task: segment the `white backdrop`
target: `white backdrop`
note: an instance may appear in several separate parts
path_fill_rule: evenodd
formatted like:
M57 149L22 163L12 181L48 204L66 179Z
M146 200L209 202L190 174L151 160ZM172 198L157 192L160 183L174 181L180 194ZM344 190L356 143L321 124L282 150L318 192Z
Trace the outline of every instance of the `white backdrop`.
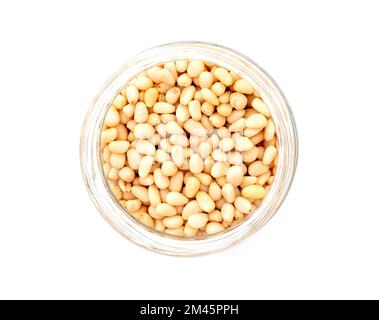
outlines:
M1 146L0 169L0 298L156 298L167 299L206 298L243 299L288 298L379 298L379 258L378 161L379 78L378 9L376 1L126 1L16 1L0 2L0 128ZM277 215L259 232L232 249L208 256L193 258L167 257L146 251L125 240L102 219L89 199L81 179L78 150L80 129L88 105L99 88L117 68L140 51L155 45L178 40L198 40L214 42L233 48L249 56L267 70L279 84L291 104L297 123L300 142L299 164L292 190Z

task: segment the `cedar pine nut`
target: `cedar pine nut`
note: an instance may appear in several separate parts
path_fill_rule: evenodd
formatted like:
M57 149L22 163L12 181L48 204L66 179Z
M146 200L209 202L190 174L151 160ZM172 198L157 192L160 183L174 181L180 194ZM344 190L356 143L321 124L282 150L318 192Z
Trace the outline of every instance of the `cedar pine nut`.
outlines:
M159 190L155 185L150 185L148 189L148 195L149 201L151 206L155 207L162 202L161 201Z
M221 222L223 218L222 219L222 215L220 211L221 210L214 210L208 214L209 221L216 222Z
M270 165L273 160L275 157L277 153L277 150L275 146L270 145L265 149L262 161L263 166L264 165Z
M148 192L147 188L146 188L142 186L133 186L131 189L132 194L138 199L142 202L144 203L148 203L149 201Z
M260 129L266 127L267 123L267 120L265 116L259 113L254 113L256 114L252 114L246 121L246 126L247 128Z
M118 94L115 98L113 102L113 104L116 108L120 110L121 109L126 105L127 101L125 96L121 94Z
M184 221L182 217L178 215L174 215L176 216L168 217L167 217L162 220L163 224L166 228L178 228L182 226Z
M240 136L242 137L237 138L235 142L235 148L236 150L241 152L251 150L254 146L253 142L248 138L244 136Z
M226 180L227 182L232 184L235 187L237 187L242 183L244 175L243 170L241 166L231 166L227 171L226 176Z
M199 86L202 88L210 88L213 83L213 74L211 72L205 71L199 75Z
M154 105L157 101L159 94L158 90L155 88L149 88L149 89L145 91L144 100L145 105L150 108L154 106Z
M117 129L113 127L102 131L102 138L101 136L102 143L109 143L117 138L118 134L118 133Z
M230 223L233 221L234 217L234 213L235 209L233 205L229 203L224 203L221 209L221 214L224 222L225 221L226 223Z
M249 199L262 199L266 194L266 192L265 188L260 185L249 185L242 189L242 196Z
M182 73L186 71L187 70L188 62L187 60L179 60L175 62L175 64L177 71L178 71Z
M180 104L184 105L188 105L189 103L193 98L196 91L196 90L194 86L189 86L185 88L184 88L181 93L180 98Z
M203 171L204 165L203 161L199 155L195 153L191 156L191 157L189 161L189 165L191 172L195 173L200 173Z
M184 193L188 198L190 198L194 197L199 190L200 186L200 181L195 177L189 177L186 182L185 184Z
M234 202L235 208L243 213L247 214L248 213L252 210L253 206L249 200L243 197L237 197Z
M219 67L215 69L214 72L215 77L226 86L229 86L233 84L233 80L229 73L226 69Z
M252 106L255 110L264 115L267 117L270 117L271 115L271 114L266 104L259 98L255 98L252 102Z
M191 85L192 81L191 77L186 73L183 73L183 74L179 76L177 80L177 84L181 87L189 87Z
M172 191L168 193L166 197L166 202L171 205L174 206L181 206L187 204L189 200L188 199L187 197L179 192L173 191Z
M126 157L125 154L111 154L110 159L110 163L113 168L120 169L124 167L126 161Z
M188 107L189 112L191 116L195 121L199 121L200 120L202 115L201 110L201 105L199 101L197 100L193 100L189 102Z
M249 165L248 171L250 176L259 176L269 171L269 167L268 166L263 164L262 161L260 161L258 160Z
M254 91L254 89L246 80L242 79L238 79L234 84L234 90L240 93L245 94L252 94Z
M211 175L215 178L219 178L225 176L225 175L227 171L227 165L223 162L217 162L212 166L211 171Z
M136 103L139 99L139 92L136 86L134 85L129 85L126 89L126 97L128 102L131 103Z
M142 155L154 155L155 153L155 147L153 144L146 140L137 140L135 144L135 148L138 153Z
M172 191L181 192L183 183L184 176L182 171L179 171L171 177L169 183L169 190Z
M177 87L172 87L174 88L169 89L166 93L165 97L167 102L171 104L175 104L179 99L180 95L180 89Z
M101 156L105 177L108 181L110 190L127 211L142 223L158 231L174 235L191 237L218 233L235 224L258 206L266 195L274 179L278 157L276 129L267 105L247 80L221 66L199 60L177 60L160 64L137 76L118 92L112 101L104 119L103 129L101 133Z
M184 235L190 237L195 236L197 234L198 230L199 229L191 227L188 223L187 223L184 228Z
M182 211L182 216L184 220L188 220L188 217L193 214L202 212L202 210L196 200L192 200L185 205Z
M138 102L135 107L134 116L134 118L135 122L139 123L143 123L147 121L148 119L148 110L144 102Z
M205 70L205 66L203 62L199 60L193 60L188 64L187 71L188 75L193 78L196 77L197 77Z
M230 132L242 132L246 127L246 119L244 118L240 118L231 124L228 129L229 129Z
M126 153L130 145L131 144L127 141L112 141L108 146L108 150L112 153L116 153L121 154Z
M202 96L204 99L206 101L216 106L218 106L220 103L215 93L210 90L211 89L206 88L202 88L201 91Z
M210 87L212 88L210 88L213 93L218 97L224 94L226 89L225 85L220 82L216 82Z
M135 126L133 132L134 132L134 136L138 139L147 139L151 138L154 134L155 130L154 129L150 124L146 123L140 123Z
M217 222L209 222L206 226L206 233L210 235L218 233L224 230L225 230L224 226L221 224Z
M106 115L104 122L105 125L109 127L113 127L118 125L120 121L120 115L117 109L113 106L111 106Z
M169 103L165 102L156 102L154 105L153 110L155 113L162 114L171 113L175 112L175 106Z
M235 191L233 186L231 183L227 183L222 186L222 195L226 202L227 201L229 203L233 203L235 199Z
M230 98L230 103L233 108L237 110L243 110L246 106L248 101L246 96L244 94L237 92L233 92L235 93L231 93Z
M151 156L146 156L142 158L140 163L139 166L138 173L140 177L146 177L149 173L154 161L154 158Z
M192 119L188 119L184 124L184 129L189 133L192 135L197 136L205 136L207 133L205 129L202 124Z
M176 174L178 170L178 169L174 162L172 161L165 161L162 163L161 170L162 168L162 173L167 176L172 176Z
M177 212L174 206L172 206L166 203L161 203L156 206L156 213L160 216L167 217L174 216L178 213Z
M125 206L126 210L130 212L134 212L138 211L141 207L142 204L141 201L137 199L132 199L134 200L129 200L125 202Z
M164 189L168 188L170 182L168 177L164 175L161 169L157 168L156 170L155 168L153 175L154 175L154 179L156 186L160 189Z
M157 77L158 81L168 85L170 86L174 85L176 81L174 77L169 70L165 69L162 69L157 72Z
M217 108L217 112L221 115L225 117L229 116L231 113L233 109L232 108L230 104L226 103L227 104L220 104Z
M210 212L214 210L215 208L215 203L211 197L205 192L203 191L199 191L196 195L196 199L201 209L206 212Z
M148 77L143 75L138 77L137 77L135 81L135 85L139 91L140 90L145 91L153 87L153 81Z
M212 182L209 186L209 194L211 198L215 201L219 200L222 196L221 188L220 187L217 183L218 182Z
M208 215L204 213L195 213L188 217L188 219L187 224L193 228L194 228L198 229L203 227L207 224L208 220Z

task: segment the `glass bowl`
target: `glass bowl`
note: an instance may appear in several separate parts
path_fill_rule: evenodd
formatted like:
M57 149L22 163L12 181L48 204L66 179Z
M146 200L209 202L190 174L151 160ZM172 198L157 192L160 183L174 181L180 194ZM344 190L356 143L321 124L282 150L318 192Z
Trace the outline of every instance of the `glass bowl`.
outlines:
M277 211L285 198L293 180L297 162L298 150L298 143L295 122L289 106L283 94L273 79L254 62L249 58L231 49L218 45L207 43L190 41L171 43L155 47L142 52L119 69L102 87L91 104L85 118L81 134L80 149L81 168L85 184L94 204L105 219L124 237L145 248L157 252L170 255L189 256L211 253L227 248L237 243L254 233L267 223ZM100 137L105 115L111 103L120 90L134 77L150 67L166 62L181 59L197 59L210 62L224 67L238 74L253 84L254 88L269 107L276 127L278 150L278 160L274 180L268 193L256 210L239 223L217 234L204 236L186 237L171 235L156 231L141 223L127 213L112 194L104 177L100 153Z

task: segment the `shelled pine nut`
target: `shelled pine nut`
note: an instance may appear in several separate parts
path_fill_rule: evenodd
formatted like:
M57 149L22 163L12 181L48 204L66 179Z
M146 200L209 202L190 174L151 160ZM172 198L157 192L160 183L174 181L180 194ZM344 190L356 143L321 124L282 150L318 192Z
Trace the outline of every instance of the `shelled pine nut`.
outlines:
M266 196L274 179L280 151L277 144L276 130L269 106L259 95L257 91L249 81L225 67L199 60L177 60L154 66L134 78L118 92L105 115L101 135L101 156L104 174L109 184L109 188L128 214L150 228L176 236L195 237L199 235L212 235L223 231L252 214Z

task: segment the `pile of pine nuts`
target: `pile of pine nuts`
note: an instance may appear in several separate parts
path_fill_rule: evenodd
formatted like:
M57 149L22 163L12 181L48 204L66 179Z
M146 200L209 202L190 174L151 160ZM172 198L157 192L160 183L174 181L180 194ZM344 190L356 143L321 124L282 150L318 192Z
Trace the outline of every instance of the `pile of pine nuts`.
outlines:
M174 235L191 237L218 233L237 223L253 212L266 195L274 178L277 160L277 143L275 127L268 107L250 83L233 72L213 64L197 60L182 60L168 62L151 68L136 77L123 88L115 98L106 115L101 136L101 154L104 172L111 191L128 213L144 224L156 230Z

